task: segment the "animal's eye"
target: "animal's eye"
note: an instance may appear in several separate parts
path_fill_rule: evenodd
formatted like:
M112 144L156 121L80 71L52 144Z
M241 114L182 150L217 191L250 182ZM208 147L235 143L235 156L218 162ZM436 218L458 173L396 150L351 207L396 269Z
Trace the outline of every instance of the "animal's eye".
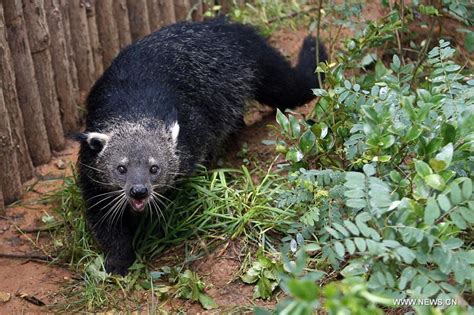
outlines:
M157 173L159 168L157 167L159 166L154 165L152 167L151 165L150 172L150 173L155 174Z
M125 174L127 172L127 168L125 166L121 165L120 164L117 168L118 172L122 174Z

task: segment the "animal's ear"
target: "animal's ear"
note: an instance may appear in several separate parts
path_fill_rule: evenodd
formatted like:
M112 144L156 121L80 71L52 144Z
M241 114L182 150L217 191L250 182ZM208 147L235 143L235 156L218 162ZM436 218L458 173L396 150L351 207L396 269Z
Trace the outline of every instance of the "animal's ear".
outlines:
M172 125L171 123L170 129L173 142L175 142L176 144L177 141L180 129L179 125L177 121L175 121Z
M73 139L82 143L86 142L92 150L96 151L100 151L105 147L108 142L110 138L110 136L106 134L102 133L92 132L88 132L84 133L77 133L73 135Z

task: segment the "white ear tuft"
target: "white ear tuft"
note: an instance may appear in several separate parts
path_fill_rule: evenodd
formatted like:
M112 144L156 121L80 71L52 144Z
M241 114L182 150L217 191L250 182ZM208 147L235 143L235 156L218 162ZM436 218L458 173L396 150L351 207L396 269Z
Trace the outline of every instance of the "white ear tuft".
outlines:
M171 126L171 132L172 138L174 142L178 142L177 141L180 129L178 122L176 120Z
M89 132L91 133L87 133L87 142L91 149L96 150L102 150L107 144L110 138L110 136L106 134L94 132Z

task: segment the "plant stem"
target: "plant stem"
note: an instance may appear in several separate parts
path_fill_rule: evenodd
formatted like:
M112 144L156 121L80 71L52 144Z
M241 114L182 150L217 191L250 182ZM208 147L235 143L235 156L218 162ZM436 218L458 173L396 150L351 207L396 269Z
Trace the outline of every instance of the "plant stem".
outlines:
M320 38L321 14L322 4L322 0L319 0L318 9L317 25L316 44L316 65L318 65L320 61L319 58L319 44ZM316 72L318 80L319 86L319 88L323 88L321 76L320 72Z

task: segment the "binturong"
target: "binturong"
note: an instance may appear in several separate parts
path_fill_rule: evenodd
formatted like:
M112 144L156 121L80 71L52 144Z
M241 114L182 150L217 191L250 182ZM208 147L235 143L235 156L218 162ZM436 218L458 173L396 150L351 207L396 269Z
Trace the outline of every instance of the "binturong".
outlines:
M132 243L139 219L147 212L158 211L163 199L179 180L193 173L198 164L205 164L214 158L229 136L243 126L244 106L251 99L282 110L304 104L314 98L311 88L318 88L318 79L315 70L317 61L316 50L316 39L310 36L305 39L296 66L292 67L287 60L251 27L220 19L197 23L185 22L168 26L139 40L121 51L92 88L87 99L86 130L75 137L81 142L78 164L79 182L86 204L87 225L106 256L106 272L124 275L135 259ZM319 62L328 60L324 46L319 43Z

